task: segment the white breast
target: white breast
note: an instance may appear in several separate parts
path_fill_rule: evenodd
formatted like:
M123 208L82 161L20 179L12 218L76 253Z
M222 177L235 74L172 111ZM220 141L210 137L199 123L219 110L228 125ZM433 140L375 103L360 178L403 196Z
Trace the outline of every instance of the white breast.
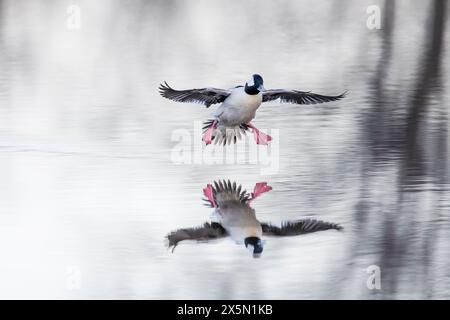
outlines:
M246 93L243 87L238 87L240 88L235 88L229 96L224 102L217 110L214 114L220 121L223 125L230 126L234 126L250 122L255 116L256 111L262 103L262 93L258 93L257 95L250 95Z

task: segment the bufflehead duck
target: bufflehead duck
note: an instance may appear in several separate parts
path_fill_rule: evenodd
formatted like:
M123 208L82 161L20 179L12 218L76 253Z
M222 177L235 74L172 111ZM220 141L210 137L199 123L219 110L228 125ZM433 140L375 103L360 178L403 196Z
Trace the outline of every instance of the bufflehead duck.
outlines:
M256 183L252 193L242 190L242 186L223 180L208 185L202 190L205 197L206 205L214 209L211 222L206 222L203 226L191 228L185 228L176 230L168 234L168 243L173 252L178 243L184 240L191 240L204 241L221 238L229 237L238 244L244 244L247 249L249 249L255 258L260 256L263 250L263 245L262 236L292 236L331 229L341 230L343 228L336 224L311 219L307 219L283 222L280 227L268 223L260 222L256 217L255 210L250 206L251 202L264 193L273 189L264 182Z
M253 74L244 86L239 86L229 89L208 88L181 90L172 89L165 81L159 88L160 94L164 97L171 100L179 102L191 102L203 104L208 108L213 104L222 103L212 115L214 118L205 122L203 140L208 146L213 140L217 143L229 144L232 140L235 144L237 139L241 138L241 134L251 129L257 144L267 145L272 138L259 130L251 123L255 116L256 111L263 102L273 101L279 99L283 103L305 104L305 105L322 103L339 100L345 96L346 92L336 96L326 96L304 91L279 89L265 90L263 78L257 74Z

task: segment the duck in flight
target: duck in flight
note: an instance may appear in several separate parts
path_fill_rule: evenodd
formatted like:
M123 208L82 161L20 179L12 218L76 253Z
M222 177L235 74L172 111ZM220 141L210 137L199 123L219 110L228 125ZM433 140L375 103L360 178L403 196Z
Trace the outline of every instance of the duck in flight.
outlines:
M169 248L175 249L179 242L186 240L206 241L220 238L229 237L238 244L244 244L247 249L249 249L255 258L260 256L263 250L262 236L293 236L331 229L340 230L343 228L337 224L310 219L306 219L291 221L285 221L279 226L268 223L261 222L256 218L255 211L250 205L254 200L262 194L273 189L264 182L256 183L253 192L249 193L243 189L241 185L237 186L236 182L232 183L224 180L207 185L203 190L205 197L206 205L214 209L212 216L211 222L207 222L198 227L179 229L171 232L167 235Z
M181 90L176 90L170 87L166 82L160 84L159 91L162 96L173 101L205 104L207 108L214 104L222 103L212 115L214 117L204 123L203 141L208 145L214 140L217 145L218 143L229 144L233 141L234 143L241 138L241 133L245 134L246 131L251 129L255 140L257 144L267 145L272 138L255 127L251 122L255 117L256 111L263 102L273 101L279 99L282 103L305 104L303 105L316 104L339 100L345 96L346 92L336 96L328 96L307 92L295 90L276 89L266 90L263 85L263 78L257 74L253 74L244 86L239 86L229 89L208 88Z

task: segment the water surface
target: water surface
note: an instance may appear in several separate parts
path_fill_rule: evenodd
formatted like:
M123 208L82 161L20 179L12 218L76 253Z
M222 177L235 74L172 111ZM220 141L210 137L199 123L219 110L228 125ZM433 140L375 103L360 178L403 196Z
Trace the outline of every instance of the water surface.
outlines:
M129 1L16 1L0 1L0 298L130 298L277 299L356 298L361 299L400 298L450 298L450 242L449 59L448 6L446 1L276 1L272 3L229 1ZM254 122L261 128L279 130L278 170L265 175L262 163L218 164L175 164L172 157L177 142L170 139L176 130L184 129L194 137L195 122L207 119L212 110L193 104L180 104L160 98L156 88L164 79L177 88L212 86L227 88L242 83L253 73L263 74L266 88L294 88L332 95L349 89L350 95L340 102L314 106L281 105L275 101L262 106ZM164 237L170 230L198 225L209 220L211 210L202 205L202 187L219 178L233 179L250 190L257 181L267 181L274 189L254 202L259 220L276 222L307 217L339 223L345 228L343 232L329 231L289 238L268 238L262 259L252 259L246 250L225 239L206 244L182 243L172 255L165 246ZM382 30L368 30L366 7L375 4L381 6ZM68 30L66 7L75 2L81 9L81 29ZM366 285L368 266L381 267L381 290L369 290Z

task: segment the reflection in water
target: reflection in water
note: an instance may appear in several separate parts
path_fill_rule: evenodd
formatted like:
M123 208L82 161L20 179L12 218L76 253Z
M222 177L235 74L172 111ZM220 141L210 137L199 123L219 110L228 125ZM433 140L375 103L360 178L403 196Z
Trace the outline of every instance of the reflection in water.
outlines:
M256 184L252 193L242 190L242 186L232 182L223 180L223 181L214 182L214 187L209 184L203 191L209 206L214 209L212 223L205 223L202 227L180 229L172 232L168 235L169 245L174 250L180 241L187 240L192 240L203 241L221 238L228 236L238 244L244 244L252 253L255 258L260 256L263 251L262 236L292 236L332 229L340 230L342 229L339 225L310 219L291 221L284 221L280 228L269 223L261 223L256 217L256 212L250 205L254 200L262 194L273 189L265 183L261 182Z
M125 5L115 0L75 1L81 11L81 29L67 29L67 1L0 1L0 221L0 298L174 298L235 299L351 298L370 299L393 298L450 298L450 189L449 108L450 102L448 0L316 1L312 0L272 2L250 1L130 1ZM164 100L156 89L163 78L187 88L233 87L238 79L247 79L249 74L263 74L266 88L299 88L306 91L338 93L345 87L351 94L340 102L307 106L266 102L258 110L255 120L280 133L278 172L262 177L260 163L187 163L179 165L171 161L174 130L185 130L192 138L196 119L207 119L211 109ZM313 233L300 237L283 237L265 243L261 259L251 259L230 241L218 241L212 246L187 242L172 255L162 242L168 230L197 225L210 211L198 206L198 191L207 182L221 177L246 184L269 180L274 189L269 196L257 199L258 220L278 223L303 217L337 222L345 228L342 232ZM381 30L366 28L367 5L381 6ZM382 288L371 290L366 286L369 266L380 266ZM78 270L82 282L72 287L73 271ZM243 261L251 267L242 268Z

